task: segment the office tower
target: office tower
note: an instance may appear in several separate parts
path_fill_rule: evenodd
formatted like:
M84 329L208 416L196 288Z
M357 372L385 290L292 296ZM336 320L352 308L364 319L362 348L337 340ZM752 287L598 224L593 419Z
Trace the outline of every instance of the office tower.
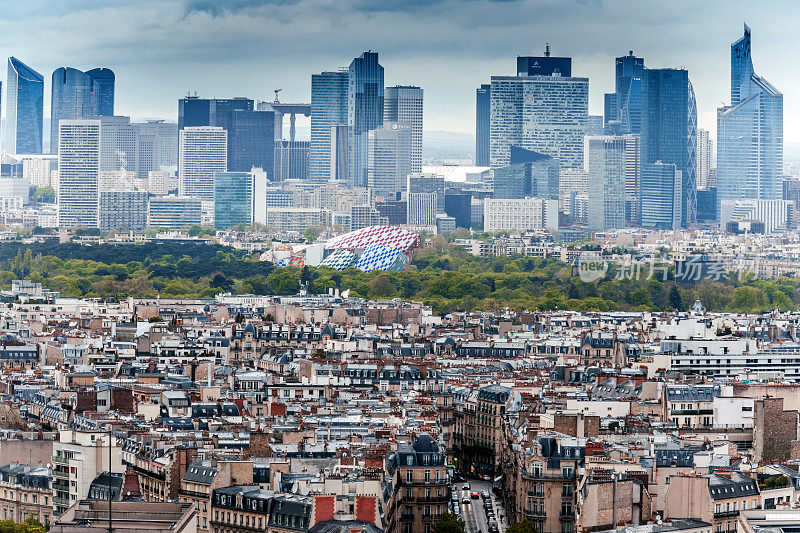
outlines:
M255 167L265 169L271 174L274 170L275 138L274 111L234 110L228 135L228 170L239 172L248 172Z
M423 120L423 89L413 86L396 86L385 88L384 101L384 123L395 122L410 126L411 132L411 157L410 161L412 173L420 173L422 168Z
M592 136L602 135L605 133L603 121L604 117L600 115L589 115L587 118L587 126L586 135L594 135Z
M51 79L51 113L50 152L57 153L58 136L58 121L62 119L73 119L98 116L113 116L114 104L114 87L115 77L112 70L104 68L98 68L85 72L69 67L60 67L53 72Z
M43 76L14 57L9 57L7 74L6 129L5 152L9 154L42 154L43 130L43 103L44 81Z
M350 155L349 144L349 127L345 125L331 126L330 139L330 154L329 159L330 163L330 167L328 175L330 181L338 181L347 182L350 176L349 171L349 159Z
M512 146L511 151L510 164L492 170L493 178L494 198L523 198L532 196L537 197L558 198L558 191L560 168L558 161L550 156Z
M134 124L136 135L136 168L140 179L148 178L151 172L170 171L174 174L178 161L178 124L161 120L150 120L146 122Z
M114 190L112 191L100 191L98 213L100 230L104 232L117 229L137 231L144 229L147 225L148 215L148 191Z
M489 166L490 134L491 102L491 84L483 84L476 91L476 151L475 162L476 166Z
M407 187L407 195L418 193L431 193L436 195L435 204L436 210L434 214L442 213L444 210L444 203L445 181L443 176L438 176L434 174L417 174L408 176Z
M698 223L711 223L716 224L718 220L717 211L717 200L716 198L717 188L709 188L707 189L698 189L697 194L697 219Z
M670 230L679 229L682 225L680 205L685 196L682 189L685 182L675 164L656 162L654 163L643 163L641 169L641 225L645 227L663 230Z
M626 219L625 214L627 173L629 164L628 149L628 142L635 142L635 135L630 140L624 136L586 136L585 169L589 178L588 189L588 223L590 229L617 229L626 227Z
M762 77L754 73L751 55L751 30L745 25L744 36L731 45L731 105L717 109L717 173L718 201L746 199L773 200L781 198L781 181L783 177L783 95Z
M447 189L445 192L445 205L444 210L447 215L455 219L456 227L463 228L471 228L471 212L472 196L470 192L457 189Z
M178 130L182 130L187 127L202 126L220 127L227 132L227 159L228 171L249 171L254 167L262 168L271 175L274 165L275 120L273 111L255 111L253 99L241 97L229 99L205 99L189 96L179 100Z
M522 60L525 68L518 68L519 76L495 76L491 77L490 148L490 166L502 166L510 164L510 147L515 146L548 155L558 160L562 167L569 168L581 167L583 163L583 141L588 125L588 78L571 77L562 73L566 70L571 73L571 69L548 68L543 70L534 69L532 59L570 60L568 58L519 58L518 63ZM553 75L529 75L524 72L549 72Z
M516 230L520 231L542 229L558 229L558 200L542 198L507 199L499 199L485 198L484 203L484 210L483 229L488 232L509 231Z
M373 197L383 196L381 197L393 198L404 189L407 177L412 173L413 145L413 128L407 123L392 122L385 124L383 128L370 131L368 135L368 165L367 169L368 177L367 186L370 190Z
M642 102L642 79L644 68L644 59L633 55L633 50L626 56L617 57L615 63L615 93L606 93L604 101L605 121L604 125L608 133L621 134L638 134L641 130Z
M101 123L99 119L66 119L59 122L59 153L58 226L63 227L98 227L98 177L100 165L100 151Z
M136 132L135 125L130 122L130 118L122 116L113 116L109 117L99 117L101 124L100 171L129 171L136 173Z
M708 130L703 129L698 129L697 140L697 177L698 189L709 189L709 176L713 166L713 141L710 139Z
M405 225L407 222L407 201L403 200L391 200L375 201L375 208L381 218L386 218L388 225L394 226Z
M310 143L307 141L277 140L275 144L274 167L273 180L278 182L288 180L298 180L304 182L308 181L309 177L309 161Z
M202 200L196 198L169 196L157 196L150 198L148 209L148 226L157 228L180 229L185 226L200 225L202 221Z
M409 192L407 196L407 223L412 226L423 227L435 226L437 211L437 194L433 192Z
M374 52L364 52L360 57L353 59L348 70L347 122L348 132L350 184L354 186L366 187L367 183L367 155L368 131L383 127L384 118L384 70L378 61L378 54Z
M331 154L340 152L334 149L336 142L341 141L338 137L339 127L344 127L346 132L347 118L348 70L344 69L336 72L324 72L311 76L311 113L309 167L310 182L322 183L335 179L344 179L345 176L332 178L332 170L340 170L335 161L331 161Z
M800 210L800 181L796 178L787 178L782 181L782 199L792 202L793 205L796 212Z
M225 230L238 226L239 224L250 225L254 219L254 175L248 172L216 172L214 178L214 227L219 230Z
M227 133L222 127L199 126L195 127L186 127L179 132L179 157L178 176L179 192L181 196L197 198L208 201L214 201L214 173L219 172L225 172L227 168Z
M683 180L682 186L683 196L680 205L680 218L682 227L694 223L696 218L696 106L693 92L686 69L644 69L642 95L641 164L658 162L675 165Z

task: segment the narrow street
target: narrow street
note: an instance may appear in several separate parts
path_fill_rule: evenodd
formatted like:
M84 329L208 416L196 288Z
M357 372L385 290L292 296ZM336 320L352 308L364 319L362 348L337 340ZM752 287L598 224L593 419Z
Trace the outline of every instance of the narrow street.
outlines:
M469 498L471 503L467 504L461 503L462 517L466 523L466 529L467 533L489 533L489 520L486 514L482 498L474 499L471 498L471 493L476 492L480 495L484 490L489 493L499 532L504 533L508 526L505 511L501 502L492 491L490 482L481 480L471 479L468 481L470 485L470 490L464 490L460 488L464 483L462 482L458 483L460 499Z

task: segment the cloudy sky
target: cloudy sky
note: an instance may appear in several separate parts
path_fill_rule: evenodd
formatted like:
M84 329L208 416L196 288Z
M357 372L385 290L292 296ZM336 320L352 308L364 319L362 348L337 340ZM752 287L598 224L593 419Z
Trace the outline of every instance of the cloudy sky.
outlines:
M310 74L343 66L366 49L379 51L388 84L416 84L425 89L425 129L474 133L474 89L492 75L514 74L516 55L539 55L548 41L555 55L573 56L573 74L590 77L590 111L602 114L602 94L613 89L613 58L630 50L645 58L646 67L687 67L697 94L700 126L714 131L718 106L729 101L729 45L741 35L743 21L752 27L755 70L785 94L785 137L788 142L800 142L800 121L794 120L800 111L800 70L798 66L800 5L792 0L502 0L102 0L1 0L0 43L6 55L15 55L46 76L46 112L49 116L49 77L55 67L68 66L85 69L101 66L111 67L117 74L116 112L138 118L177 118L177 99L191 91L206 97L246 96L271 100L274 88L282 88L282 101L308 101L310 92Z

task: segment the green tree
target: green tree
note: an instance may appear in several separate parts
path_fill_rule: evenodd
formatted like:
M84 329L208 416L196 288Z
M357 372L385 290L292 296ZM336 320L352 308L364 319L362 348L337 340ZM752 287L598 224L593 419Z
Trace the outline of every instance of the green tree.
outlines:
M534 524L528 520L517 522L508 527L507 533L535 533L536 531Z
M459 517L452 513L445 513L438 518L434 524L432 529L432 533L465 533L465 521Z
M679 311L683 310L683 306L680 292L677 286L673 285L670 289L668 299L668 305L673 309Z
M304 236L309 243L314 243L317 239L321 233L321 228L314 226L309 226L304 232Z

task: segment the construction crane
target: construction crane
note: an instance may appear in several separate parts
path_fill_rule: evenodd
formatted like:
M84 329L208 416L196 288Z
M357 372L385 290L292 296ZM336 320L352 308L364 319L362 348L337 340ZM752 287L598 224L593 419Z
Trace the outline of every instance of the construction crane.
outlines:
M275 96L274 104L275 103L279 103L278 93L283 90L279 88L274 90Z

